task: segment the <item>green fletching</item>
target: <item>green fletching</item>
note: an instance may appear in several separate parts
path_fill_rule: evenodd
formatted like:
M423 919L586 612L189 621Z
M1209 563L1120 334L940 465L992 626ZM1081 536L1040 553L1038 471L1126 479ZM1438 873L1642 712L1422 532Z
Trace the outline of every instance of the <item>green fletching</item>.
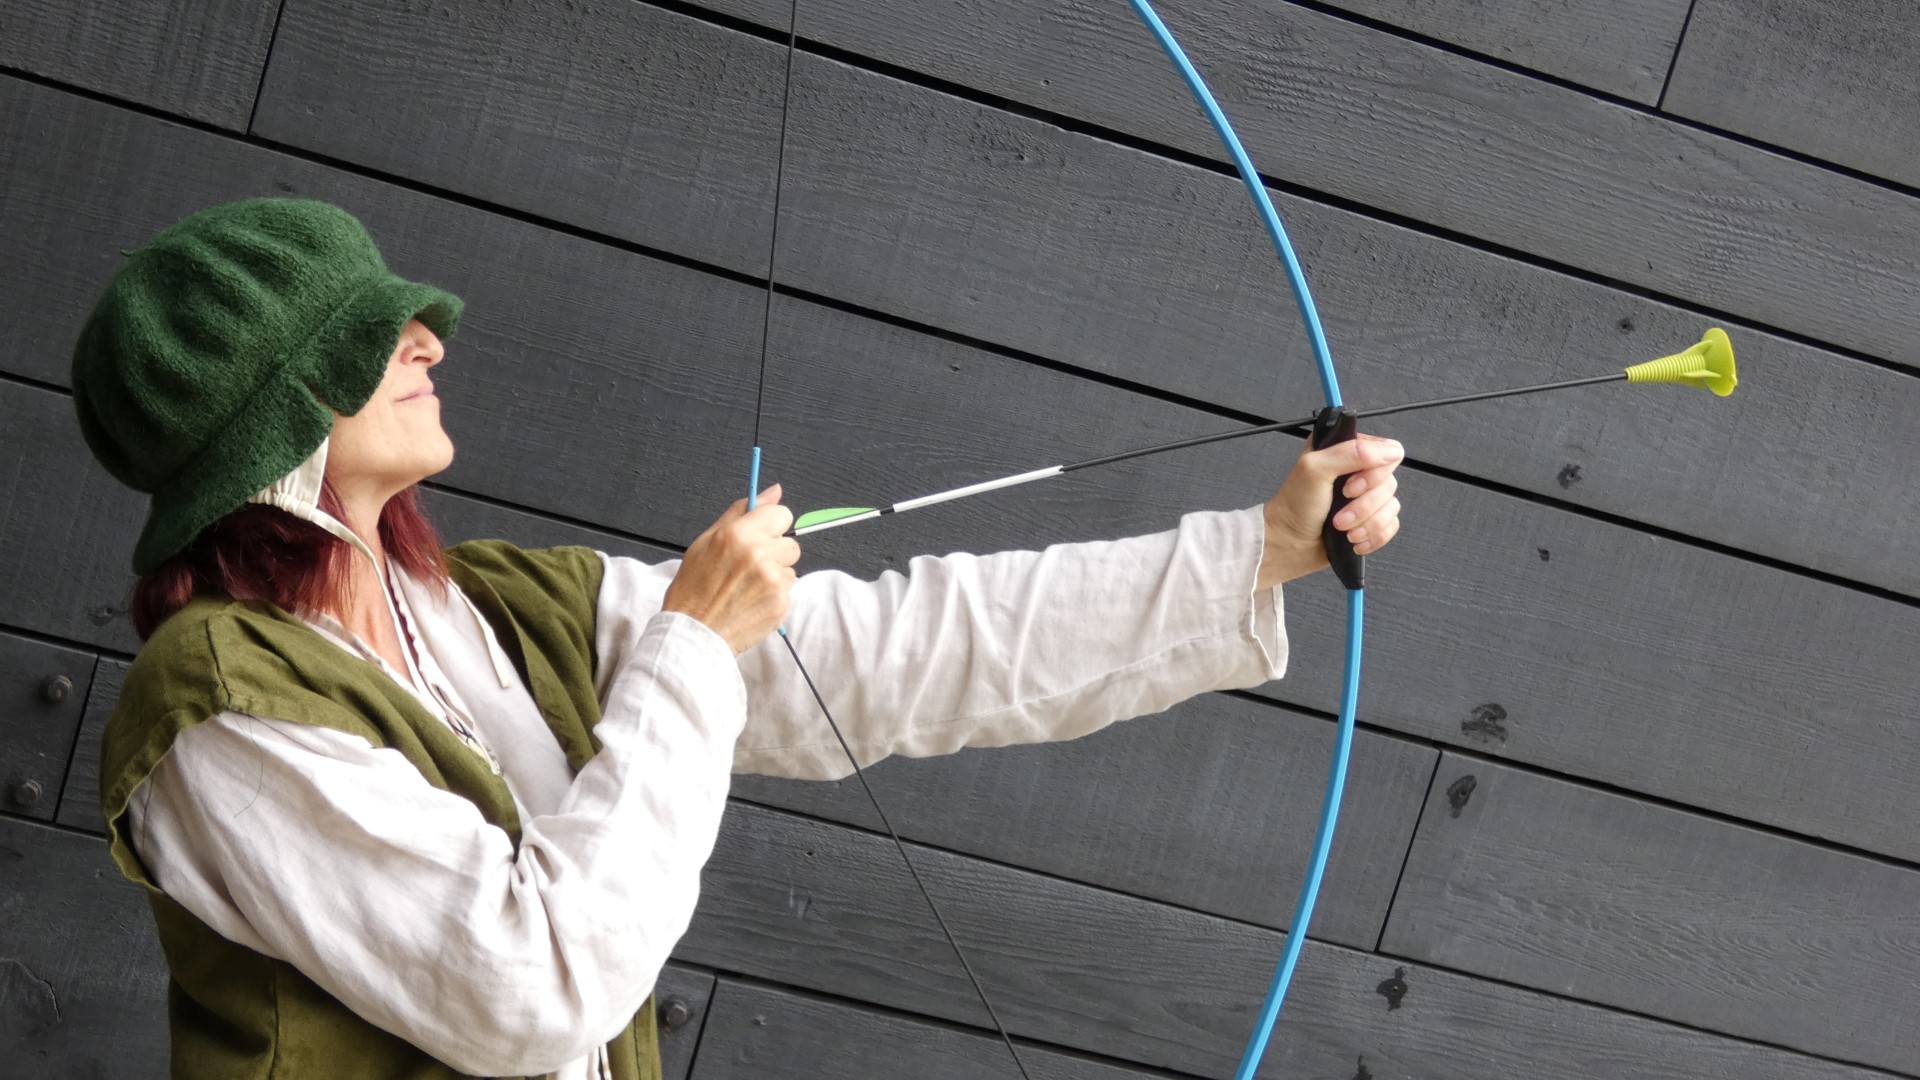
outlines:
M1737 384L1734 355L1730 340L1723 330L1716 327L1708 330L1700 343L1681 353L1633 365L1626 369L1628 380L1635 383L1652 382L1683 383L1707 389L1719 396L1729 396Z
M873 508L856 507L850 508L843 507L817 510L805 513L795 520L793 527L796 531L858 515L873 513Z

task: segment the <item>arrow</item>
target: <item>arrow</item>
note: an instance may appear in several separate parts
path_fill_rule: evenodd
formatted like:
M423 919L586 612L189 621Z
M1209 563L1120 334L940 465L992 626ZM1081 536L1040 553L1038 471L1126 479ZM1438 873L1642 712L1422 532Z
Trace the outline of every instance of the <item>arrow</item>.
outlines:
M1356 412L1357 420L1444 406L1616 382L1643 383L1679 383L1707 389L1719 396L1729 396L1737 384L1733 348L1723 329L1710 328L1699 343L1680 353L1637 364L1612 374L1426 400ZM1092 468L1181 449L1268 433L1287 431L1306 432L1316 420L1311 416L1300 419L1243 427L1228 431L1140 448L1066 464L1037 469L900 501L885 507L843 507L811 511L797 518L790 534L797 537Z

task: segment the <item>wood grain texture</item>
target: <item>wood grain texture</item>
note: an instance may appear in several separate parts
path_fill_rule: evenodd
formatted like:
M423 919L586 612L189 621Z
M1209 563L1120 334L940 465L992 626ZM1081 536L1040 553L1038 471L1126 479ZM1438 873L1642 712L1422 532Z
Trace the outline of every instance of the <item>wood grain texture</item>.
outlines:
M58 806L57 821L60 825L104 836L106 830L101 808L99 772L103 739L107 721L117 703L129 662L115 657L104 656L99 659L78 735L73 744L72 757Z
M268 138L601 232L751 273L764 274L783 86L784 50L768 42L629 0L585 0L562 7L501 0L473 0L453 8L424 1L396 4L367 0L288 0L265 81L254 131Z
M1431 507L1369 574L1369 676L1360 715L1371 723L1910 859L1920 852L1901 806L1911 801L1920 752L1911 735L1915 706L1908 657L1920 646L1920 610L1477 489L1442 485L1415 473L1401 483L1407 505ZM1270 688L1331 709L1339 661L1336 634L1295 632L1295 671L1315 674ZM1289 607L1302 626L1336 626L1334 598L1303 587ZM1810 647L1833 651L1831 664L1807 664Z
M168 1075L168 1041L165 1005L166 969L140 888L122 879L108 857L105 842L18 819L0 819L0 979L0 1075L12 1080L43 1077L160 1080Z
M176 127L54 89L0 75L0 156L21 166L0 170L0 258L8 266L32 266L34 273L0 275L0 368L50 384L68 386L71 352L86 315L122 260L121 251L140 246L168 225L201 208L232 198L273 192L234 182L235 163L249 156L230 141Z
M941 1024L929 1023L789 990L725 978L719 982L696 1080L776 1080L783 1077L835 1077L844 1080L910 1076L917 1080L978 1080L1017 1075L1009 1054L999 1039ZM1028 1044L1020 1049L1021 1060L1034 1080L1150 1080L1169 1076L1165 1071L1136 1070Z
M277 5L256 0L10 0L0 12L0 64L234 130L245 129L272 34Z
M0 631L0 750L0 811L48 821L55 819L72 750L93 679L97 657L90 652L31 639Z
M1332 752L1333 728L1329 722L1214 693L1149 716L1064 744L969 751L941 758L888 760L866 770L882 806L903 837L1000 862L1285 930L1321 805L1324 767ZM1365 949L1375 945L1437 755L1428 747L1362 731L1356 741L1341 822L1311 936ZM742 798L877 830L882 828L856 779L825 784L739 776L732 791Z
M511 506L484 501L431 482L423 488L423 505L447 547L472 539L499 538L529 548L581 544L615 556L632 557L651 564L678 558L679 554L670 548L625 537L610 532L548 517Z
M1184 0L1162 7L1168 22L1210 81L1259 168L1269 176L1555 263L1913 366L1920 366L1919 200L1616 104L1290 4L1247 5L1233 0ZM1125 6L1084 0L1039 6L1015 1L885 5L839 0L803 7L802 34L861 55L1224 163L1224 151L1164 56ZM1232 218L1248 234L1259 230L1248 206ZM1243 269L1226 262L1212 276L1229 279ZM1164 214L1184 216L1167 191ZM1310 278L1321 263L1303 249ZM909 181L880 175L876 188Z
M145 499L122 487L95 463L81 438L68 395L0 380L0 473L0 546L9 556L0 562L0 624L127 653L137 650L138 641L126 616L133 578L127 562L145 516Z
M1687 15L1688 0L1633 0L1601 6L1570 0L1332 0L1331 6L1648 105L1656 104Z
M781 239L781 279L825 294L1183 396L1278 419L1308 414L1321 399L1310 350L1265 234L1245 227L1247 199L1238 181L806 55L797 69ZM1920 381L1734 325L1730 327L1747 379L1730 400L1678 387L1610 387L1385 418L1368 427L1404 438L1417 459L1744 549L1920 596L1920 564L1909 525L1920 505L1903 477L1920 452ZM1312 276L1347 398L1360 408L1600 374L1693 345L1710 321L1687 311L1312 202L1280 198Z
M1891 0L1697 0L1663 107L1667 111L1908 185L1920 187L1920 78L1920 25L1909 2Z
M916 862L1012 1033L1102 1055L1208 1077L1229 1077L1284 934L916 846ZM1261 1076L1450 1080L1536 1080L1544 1076L1579 1076L1602 1080L1862 1080L1881 1075L1410 963L1317 943L1308 946ZM979 1028L985 1017L885 837L735 803L704 876L702 905L678 953L684 960ZM890 1072L893 1060L938 1071L993 1060L990 1034L962 1047L927 1031L876 1041L855 1016L825 1026L769 1008L750 1011L768 1022L740 1040L724 982L707 1040L755 1053L780 1045L806 1060L875 1062L872 1072L796 1069L780 1075L920 1076L913 1066ZM725 1056L703 1050L695 1080L741 1075Z
M1381 948L1391 953L1768 1042L1908 1072L1920 1067L1920 1035L1909 1022L1907 992L1920 949L1920 872L1449 753L1437 777Z

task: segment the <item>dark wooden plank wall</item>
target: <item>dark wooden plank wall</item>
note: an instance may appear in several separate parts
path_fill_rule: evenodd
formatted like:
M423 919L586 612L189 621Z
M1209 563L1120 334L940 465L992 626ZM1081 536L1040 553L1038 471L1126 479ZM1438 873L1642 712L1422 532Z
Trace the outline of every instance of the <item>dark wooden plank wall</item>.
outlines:
M1709 323L1733 333L1747 378L1736 398L1613 388L1380 422L1412 446L1407 536L1375 567L1368 676L1348 807L1314 936L1266 1075L1365 1077L1920 1077L1909 1011L1920 894L1915 511L1916 113L1920 42L1903 4L1344 0L1303 6L1194 0L1165 7L1264 166L1310 270L1352 399L1363 405L1589 373L1685 346ZM1316 393L1290 301L1217 146L1124 4L804 2L792 100L783 103L783 0L404 3L175 4L10 4L0 23L0 693L0 1076L162 1076L164 972L136 890L116 881L99 840L97 740L132 652L125 565L143 505L94 466L70 418L65 350L116 254L198 206L255 193L327 197L367 220L395 268L460 291L471 310L440 379L460 457L429 494L448 540L491 535L666 560L736 494L751 429L782 105L788 121L764 435L770 470L806 506L893 497L1028 465L1306 411ZM1039 1077L1227 1076L1283 935L1331 740L1338 593L1317 581L1288 590L1292 672L1254 695L1209 696L1075 744L881 764L872 776ZM707 877L706 901L660 991L686 1008L667 1044L670 1076L999 1076L1012 1070L862 796L849 787L743 778ZM1273 486L1296 444L1281 439L1158 459L810 542L812 564L878 574L924 551L985 550L1164 528L1186 510L1251 505Z
M1676 114L1912 187L1920 186L1920 82L1911 59L1920 48L1920 22L1910 4L1894 0L1697 0L1665 105Z
M276 14L274 5L256 0L130 0L109 4L76 4L60 0L10 0L0 12L0 65L237 131L246 130L266 58Z

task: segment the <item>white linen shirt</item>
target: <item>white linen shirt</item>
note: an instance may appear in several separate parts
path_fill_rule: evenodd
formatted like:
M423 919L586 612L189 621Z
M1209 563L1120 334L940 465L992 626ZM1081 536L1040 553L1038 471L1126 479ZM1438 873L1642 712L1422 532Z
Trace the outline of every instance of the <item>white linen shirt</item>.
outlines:
M600 751L576 776L486 621L455 586L444 600L389 562L389 610L408 655L403 673L329 615L299 613L322 637L380 667L496 764L521 816L519 850L466 799L433 786L397 752L332 729L227 711L183 732L129 804L134 845L157 885L226 938L295 966L361 1016L465 1073L586 1080L607 1075L602 1047L644 1002L695 909L701 869L715 845L732 772L834 780L853 771L782 645L770 639L737 657L717 632L660 604L680 562L652 565L599 552L605 570L595 608ZM1261 509L1187 514L1175 529L1150 536L979 556L923 557L869 582L833 570L802 575L793 589L788 630L863 766L885 757L1075 738L1122 719L1158 712L1201 691L1255 686L1284 674L1287 651L1280 589L1254 589L1265 536Z

